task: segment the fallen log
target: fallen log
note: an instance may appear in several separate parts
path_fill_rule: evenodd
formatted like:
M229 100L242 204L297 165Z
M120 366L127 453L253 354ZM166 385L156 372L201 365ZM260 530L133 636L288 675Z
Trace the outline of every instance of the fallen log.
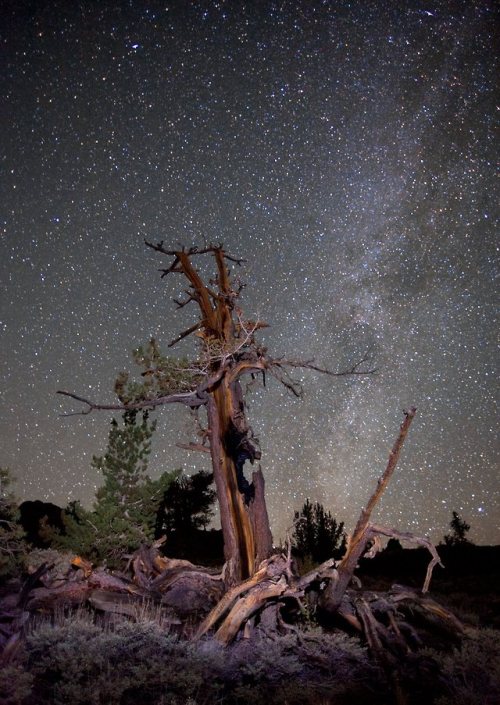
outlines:
M246 580L227 591L221 599L201 625L195 635L195 638L200 638L217 624L225 614L227 614L238 599L252 588L257 585L263 580L277 574L279 575L283 569L283 556L276 555L261 562L257 572L250 578Z
M392 602L407 613L418 614L427 625L432 629L437 626L439 630L446 632L456 638L460 638L466 633L466 629L462 622L451 612L435 601L428 597L423 597L413 590L400 585L393 585L389 594Z
M134 583L132 579L125 576L120 576L109 573L102 569L98 569L91 572L86 579L88 586L95 590L104 590L118 593L122 592L127 593L132 593L146 597L147 591L141 589Z
M55 608L61 606L66 607L70 606L75 607L85 602L92 590L86 581L79 582L70 582L51 588L41 587L33 589L30 594L25 609L28 611L54 611Z
M135 596L128 593L117 593L116 591L96 590L92 590L88 596L88 601L91 606L101 611L110 613L127 615L131 617L137 617L139 609L144 606L145 601Z
M152 614L156 622L160 622L164 626L178 626L182 625L182 620L175 616L172 612L167 610L157 603L130 593L125 594L112 591L100 590L93 590L88 597L88 602L93 608L102 612L128 616L136 621L142 618L146 614Z

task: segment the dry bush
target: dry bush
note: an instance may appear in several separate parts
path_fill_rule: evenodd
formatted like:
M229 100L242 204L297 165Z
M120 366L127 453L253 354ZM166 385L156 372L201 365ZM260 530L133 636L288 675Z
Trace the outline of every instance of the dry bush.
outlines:
M95 614L80 609L74 612L34 620L16 664L10 665L3 675L5 705L142 705L154 702L159 705L249 705L264 702L268 705L385 705L393 700L388 682L360 641L341 633L326 633L318 628L299 631L271 638L257 628L252 639L241 639L226 649L210 637L197 642L181 639L158 622L153 611L144 610L132 622L120 617L96 619ZM400 662L401 682L408 696L409 705L418 705L422 702L437 705L493 705L500 688L500 636L497 631L470 629L460 648L445 652L427 649Z

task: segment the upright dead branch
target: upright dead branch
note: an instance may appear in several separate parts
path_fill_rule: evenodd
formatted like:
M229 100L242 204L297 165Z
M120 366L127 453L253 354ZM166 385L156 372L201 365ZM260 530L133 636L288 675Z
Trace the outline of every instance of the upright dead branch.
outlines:
M416 408L412 407L409 411L404 412L405 418L401 425L399 433L395 443L390 453L387 465L383 475L379 478L376 488L372 494L365 508L361 513L351 539L349 548L354 547L367 527L372 511L380 499L388 484L393 474L400 456L401 450L416 412Z
M405 417L401 425L397 439L390 453L386 469L378 481L377 485L366 506L361 513L353 533L348 543L347 550L338 567L338 577L337 581L330 583L322 596L322 606L329 611L335 612L340 605L346 589L352 579L355 569L369 542L373 540L377 534L376 527L369 524L371 514L386 488L395 470L403 444L415 415L417 409L413 407L409 411L405 411Z

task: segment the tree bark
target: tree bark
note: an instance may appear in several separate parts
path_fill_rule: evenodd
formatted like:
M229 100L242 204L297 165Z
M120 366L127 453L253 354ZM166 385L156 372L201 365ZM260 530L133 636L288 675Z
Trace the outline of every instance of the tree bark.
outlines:
M218 497L224 542L224 552L226 561L225 584L229 587L253 575L260 562L272 553L272 540L264 493L264 481L260 469L253 473L252 483L248 486L246 495L242 488L244 456L252 460L260 455L247 436L249 431L242 407L240 383L236 381L228 385L224 379L208 400L207 409L213 472Z

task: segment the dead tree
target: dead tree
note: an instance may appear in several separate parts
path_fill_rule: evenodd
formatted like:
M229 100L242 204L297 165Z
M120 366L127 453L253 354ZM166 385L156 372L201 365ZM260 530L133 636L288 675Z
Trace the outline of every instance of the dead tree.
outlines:
M301 387L289 374L288 369L303 367L336 376L372 374L375 370L368 368L368 356L363 357L347 370L336 373L318 366L311 360L305 361L270 357L266 349L255 340L255 333L268 325L260 320L246 320L237 304L243 286L230 276L228 263L240 265L243 260L230 256L221 246L172 250L167 249L162 242L155 244L146 241L147 246L170 259L170 265L161 271L163 277L172 274L180 274L187 280L186 299L173 301L181 308L192 302L198 306L199 319L170 343L169 348L193 333L200 343L199 357L193 362L183 364L161 356L152 340L148 351L137 359L144 366L143 385L130 386L126 377L119 378L116 387L120 405L97 404L70 392L58 392L84 403L86 407L82 413L90 413L93 409L124 410L150 409L169 403L183 403L196 413L203 406L206 410L206 429L200 428L201 443L179 444L185 448L210 452L222 526L226 564L225 585L229 587L253 576L260 563L272 554L272 540L264 492L264 480L260 465L254 470L250 483L244 476L244 465L248 461L253 465L262 455L247 419L241 380L244 375L274 375L293 395L300 396ZM215 260L216 277L205 283L193 263L193 257L210 254Z

